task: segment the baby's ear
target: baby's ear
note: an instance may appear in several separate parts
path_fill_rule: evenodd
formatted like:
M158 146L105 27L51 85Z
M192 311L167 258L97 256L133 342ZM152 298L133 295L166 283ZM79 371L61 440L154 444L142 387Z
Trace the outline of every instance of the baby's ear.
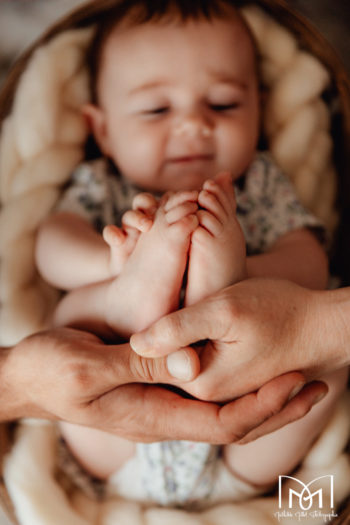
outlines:
M108 132L106 120L104 111L96 105L89 103L84 105L81 109L83 115L87 123L89 129L92 133L98 145L101 150L105 155L109 155L109 147Z

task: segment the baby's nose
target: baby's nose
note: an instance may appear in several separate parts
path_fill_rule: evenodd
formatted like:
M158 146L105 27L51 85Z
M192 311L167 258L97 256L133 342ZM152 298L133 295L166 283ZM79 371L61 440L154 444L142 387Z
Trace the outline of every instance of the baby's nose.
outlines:
M174 135L181 136L188 138L205 138L210 137L213 133L213 129L209 122L204 118L200 116L189 115L178 119L174 125Z

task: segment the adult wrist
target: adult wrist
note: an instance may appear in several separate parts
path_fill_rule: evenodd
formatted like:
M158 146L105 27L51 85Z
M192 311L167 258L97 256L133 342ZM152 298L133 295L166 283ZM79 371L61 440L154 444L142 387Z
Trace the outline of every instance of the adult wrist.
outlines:
M18 385L16 385L16 377L13 375L11 363L12 355L16 347L0 348L0 379L1 383L0 402L0 421L10 421L22 417L21 405L20 398L18 394Z
M322 291L310 291L310 299L307 310L307 318L304 323L304 328L306 349L310 354L311 358L310 365L319 373L320 368L322 373L329 372L350 365L350 288L342 288L342 289Z
M26 366L22 366L21 356L26 350L28 344L33 344L31 336L23 340L13 347L4 348L0 348L0 380L1 384L0 397L0 422L11 421L25 417L49 418L49 414L36 405L31 399L30 392L30 386L26 385L25 375L23 373Z

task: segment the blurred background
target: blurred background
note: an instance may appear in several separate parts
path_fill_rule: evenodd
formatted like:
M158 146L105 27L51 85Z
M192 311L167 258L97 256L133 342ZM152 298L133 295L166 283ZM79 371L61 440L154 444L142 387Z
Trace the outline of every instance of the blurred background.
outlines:
M83 0L0 0L0 86L3 81L9 68L17 56L48 26L56 19L83 2ZM337 51L350 74L350 38L349 34L350 22L350 0L286 0L289 5L302 13L313 22L316 27L323 33Z

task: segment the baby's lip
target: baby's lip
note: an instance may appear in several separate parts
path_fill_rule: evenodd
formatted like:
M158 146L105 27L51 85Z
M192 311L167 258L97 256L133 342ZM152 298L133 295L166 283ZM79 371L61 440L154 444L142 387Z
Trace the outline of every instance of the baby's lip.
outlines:
M173 163L185 163L200 162L204 162L211 161L215 158L213 154L192 154L190 155L186 155L174 157L168 159L168 162Z

